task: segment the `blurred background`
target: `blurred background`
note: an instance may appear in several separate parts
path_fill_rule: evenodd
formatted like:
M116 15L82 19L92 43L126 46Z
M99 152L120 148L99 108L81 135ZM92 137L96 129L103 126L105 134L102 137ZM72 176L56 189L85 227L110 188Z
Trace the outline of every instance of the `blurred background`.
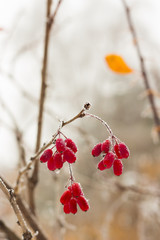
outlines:
M77 114L82 108L85 102L90 102L92 106L90 112L99 116L107 122L116 136L127 144L131 152L130 158L124 161L124 172L119 178L113 175L112 169L102 172L97 171L97 164L100 159L93 159L91 152L93 146L108 137L107 129L94 119L87 118L79 119L63 128L63 133L74 140L78 147L78 159L73 168L75 178L82 186L91 208L86 214L78 210L78 214L64 216L59 199L64 190L69 178L68 164L59 172L49 172L44 163L40 165L40 178L36 193L37 214L42 227L51 239L56 240L64 239L68 240L158 240L160 233L160 210L159 191L160 169L160 151L156 136L152 114L145 91L139 68L139 62L128 26L124 9L121 0L80 0L64 0L58 12L55 23L51 31L49 50L47 78L47 88L41 145L45 142L49 141L59 126L59 120L66 120ZM46 1L16 0L0 0L0 155L0 175L14 185L20 165L20 159L15 130L16 124L21 131L27 160L33 155L35 147L40 89L45 27ZM149 77L151 87L158 92L160 87L160 70L159 66L160 42L160 32L158 28L160 4L158 0L132 0L128 1ZM105 56L111 53L121 55L134 72L128 75L119 75L112 72L108 67L105 61ZM5 197L0 191L0 218L19 234L20 230L16 222L16 218ZM158 112L160 104L158 93L155 99ZM51 10L54 11L57 1L55 0ZM139 192L130 186L138 187ZM3 233L0 233L2 238L6 239ZM21 192L25 192L25 187L22 187Z

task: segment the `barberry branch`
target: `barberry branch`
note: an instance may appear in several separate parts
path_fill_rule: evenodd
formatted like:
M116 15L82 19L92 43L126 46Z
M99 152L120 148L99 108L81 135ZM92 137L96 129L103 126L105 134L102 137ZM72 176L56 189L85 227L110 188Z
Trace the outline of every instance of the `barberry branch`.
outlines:
M8 188L8 187L3 180L1 176L0 178L0 188L3 192L9 201L17 217L18 221L19 224L22 230L23 234L22 233L23 238L21 239L26 240L30 240L32 239L32 235L27 226L25 221L23 217L20 209L18 205L14 194L14 190L12 188Z
M9 117L12 121L14 126L13 128L13 132L15 133L17 143L20 157L20 162L22 166L26 166L26 155L25 150L23 144L23 135L21 131L13 114L8 107L3 101L4 100L0 99L0 103L1 105L7 113ZM26 183L27 193L29 192L28 180L28 176L26 172L25 174L25 179ZM14 189L16 193L17 191L18 193L19 189L18 186L19 188L20 180L18 175L17 180L16 188Z
M77 119L84 117L85 117L86 112L84 111L89 110L89 109L91 105L88 103L86 103L81 111L75 116L69 120L67 121L62 121L58 129L54 135L53 135L51 140L47 143L46 143L39 149L35 155L30 158L30 160L26 166L19 171L19 174L17 180L18 185L20 181L20 180L24 173L25 173L30 170L32 166L37 160L41 153L51 145L55 140L59 133L63 127L69 124Z
M1 219L0 221L0 231L3 231L5 234L8 240L20 240L20 238L7 226L6 225Z
M40 97L39 108L38 121L37 136L35 152L36 152L39 150L41 142L41 137L43 120L44 106L46 91L47 83L47 73L48 57L48 53L49 43L51 28L54 22L59 8L61 4L62 0L59 0L56 8L53 15L51 15L51 10L52 0L47 0L47 7L46 16L47 20L46 23L45 36L44 45L43 60L41 76L41 88ZM38 182L38 174L39 164L37 160L34 165L34 167L32 175L29 179L29 186L30 184L29 191L29 204L32 212L35 214L35 205L34 194L35 188Z
M157 132L160 140L160 121L156 106L153 94L152 95L149 79L145 65L145 64L142 52L141 51L140 46L137 35L133 22L130 11L130 8L127 6L126 1L127 0L122 0L122 3L124 7L127 19L127 20L132 37L135 44L135 46L138 58L139 58L141 72L144 82L145 87L147 92L148 92L148 100L149 100L152 111L155 124Z
M16 201L23 215L23 216L28 224L33 230L36 234L38 231L38 239L43 240L48 240L48 239L45 235L45 234L42 229L42 228L39 224L37 219L35 217L31 212L28 205L27 204L24 200L23 201L21 197L18 193L17 195L14 191L14 196L16 199ZM5 185L8 189L12 189L12 187L5 179L0 176L1 180L2 178Z

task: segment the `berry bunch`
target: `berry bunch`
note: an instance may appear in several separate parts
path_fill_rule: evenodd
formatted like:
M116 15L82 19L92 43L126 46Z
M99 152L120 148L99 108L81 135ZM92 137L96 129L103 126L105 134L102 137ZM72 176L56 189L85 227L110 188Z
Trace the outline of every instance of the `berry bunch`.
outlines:
M40 157L40 161L44 163L48 162L47 163L47 166L49 170L53 171L57 169L61 169L62 168L64 163L67 162L71 164L75 162L76 161L76 157L75 153L77 152L77 147L75 143L74 143L72 139L66 138L64 141L62 138L58 138L55 143L54 147L56 148L56 151L53 153L52 149L48 149L44 151L42 155Z
M74 181L62 195L60 199L61 204L64 205L63 208L64 213L69 214L69 213L76 214L77 212L77 204L78 204L81 210L84 211L90 210L89 209L89 205L87 200L84 196L82 189L79 183L75 182Z
M119 144L114 136L113 137L113 141L109 140L111 139L107 139L102 143L100 143L96 144L92 150L92 154L94 157L98 157L101 153L103 154L103 158L98 164L98 169L102 171L110 168L113 166L113 170L114 174L118 176L122 174L123 170L123 165L121 159L126 158L128 158L130 154L129 151L128 147L122 142L119 142Z

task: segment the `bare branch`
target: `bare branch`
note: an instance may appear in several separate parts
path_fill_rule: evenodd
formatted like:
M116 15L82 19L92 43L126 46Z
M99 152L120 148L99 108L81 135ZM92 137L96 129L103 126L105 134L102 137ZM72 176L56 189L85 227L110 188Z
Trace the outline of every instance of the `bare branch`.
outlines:
M46 88L47 84L46 85L47 79L46 75L47 71L48 59L48 53L50 34L51 28L54 22L59 8L61 4L62 0L59 0L56 8L53 15L51 17L51 10L52 0L47 0L47 8L46 17L47 19L45 33L44 47L43 60L41 76L41 86L40 99L39 106L38 123L37 136L35 152L36 152L39 150L41 142L41 136L43 120L44 109L44 105L46 92ZM32 175L29 179L29 204L32 212L35 214L35 210L34 191L36 186L38 182L38 173L39 165L38 161L36 161L34 167Z
M159 198L160 196L160 191L158 189L154 191L153 191L150 189L146 188L138 187L134 185L127 186L122 184L118 182L114 183L116 184L116 187L122 191L129 191L137 193L143 195L147 195L157 197Z
M20 209L18 205L14 194L14 190L12 188L8 188L8 187L5 183L1 177L0 178L0 188L3 192L9 201L17 217L18 221L19 224L22 230L23 234L23 239L26 240L30 240L32 239L32 235L30 231L29 231L25 221L23 217Z
M0 99L0 103L1 105L7 113L11 120L12 120L14 127L13 126L13 131L15 134L18 147L20 159L21 166L26 166L26 155L25 150L23 144L23 139L22 141L23 136L21 131L20 128L19 128L15 118L13 114L8 107L3 101L4 100ZM15 190L17 193L19 189L19 185L20 181L19 182L17 178ZM26 172L25 177L25 178L27 189L28 192L28 176Z
M0 231L3 231L5 234L8 240L20 240L20 239L10 228L9 229L1 219L0 221Z
M18 205L27 223L28 223L35 233L38 232L38 238L36 239L44 240L48 240L48 239L43 232L42 227L38 224L38 220L35 217L31 212L26 202L22 200L20 195L15 193L14 194L14 195L16 199ZM8 189L12 189L12 188L9 183L5 181L3 177L3 180L3 181L6 186ZM2 180L2 177L0 177L1 178Z
M155 103L154 97L152 93L150 93L151 89L149 80L147 72L145 65L143 56L141 52L140 45L138 41L137 35L135 29L132 18L130 12L130 10L126 3L126 0L122 0L122 3L124 7L128 23L131 34L133 38L133 40L135 44L135 46L140 63L141 72L144 82L145 87L147 92L151 94L148 94L148 98L150 103L153 115L155 124L158 129L159 129L160 125L160 121L159 117ZM160 140L160 131L158 131L158 134Z

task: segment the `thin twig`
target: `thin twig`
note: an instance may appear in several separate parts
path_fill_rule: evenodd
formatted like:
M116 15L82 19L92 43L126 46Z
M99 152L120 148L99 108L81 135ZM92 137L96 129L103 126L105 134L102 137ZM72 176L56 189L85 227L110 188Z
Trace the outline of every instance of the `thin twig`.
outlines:
M116 187L122 191L129 191L134 192L141 195L145 195L157 197L159 198L160 196L160 191L158 189L154 191L151 190L151 189L139 187L134 185L126 186L118 182L115 183Z
M124 7L128 23L131 34L133 38L133 40L135 44L135 46L140 63L141 72L144 82L144 83L146 90L149 94L148 93L148 98L150 103L153 115L154 120L157 130L159 138L160 140L160 133L159 129L160 125L160 121L159 117L155 103L154 97L152 93L150 91L151 89L149 80L147 72L145 65L143 56L141 51L140 46L133 22L130 12L130 8L127 6L126 1L127 0L122 0L122 3Z
M112 131L110 127L104 120L97 116L93 114L87 113L85 113L85 115L96 119L102 123L107 129L109 133L111 136L112 138L114 136Z
M16 139L18 147L20 159L20 165L21 163L20 167L22 166L26 166L26 155L23 143L23 135L21 131L13 114L8 107L3 101L4 100L0 99L0 103L1 105L7 113L9 117L12 121L14 126L13 129L13 131L15 134ZM29 189L28 182L28 175L29 174L25 173L25 178L27 190L27 194ZM19 190L19 186L20 182L18 178L16 182L15 192L18 192Z
M51 28L54 22L59 8L61 4L62 0L59 0L56 8L53 15L51 15L51 10L52 0L47 0L47 8L46 17L47 19L45 32L44 49L43 60L41 78L41 86L40 99L39 106L38 123L37 136L35 152L36 152L39 150L41 142L42 125L43 123L44 105L46 92L47 80L47 73L48 57L48 53L49 43ZM38 182L38 177L39 163L40 162L36 161L34 167L32 175L29 180L30 185L29 190L29 204L32 212L35 214L35 207L34 194L35 188Z
M7 188L9 187L5 184L5 180L4 182L1 176L0 178L0 188L3 192L9 201L17 217L18 221L19 224L22 230L23 234L23 239L26 240L30 240L32 239L32 235L28 228L24 219L22 215L22 213L18 205L14 194L14 190L11 188Z
M5 234L8 240L21 240L15 233L14 231L13 231L7 226L6 225L1 219L0 221L0 231L3 231Z

